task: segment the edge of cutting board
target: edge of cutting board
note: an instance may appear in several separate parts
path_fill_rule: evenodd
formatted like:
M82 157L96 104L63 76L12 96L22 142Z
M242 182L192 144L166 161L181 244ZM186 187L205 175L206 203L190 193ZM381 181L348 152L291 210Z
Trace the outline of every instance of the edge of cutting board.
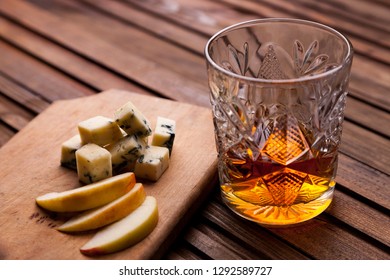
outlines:
M0 231L0 259L90 259L79 252L79 248L92 236L95 231L82 234L62 234L54 228L65 222L65 218L39 208L34 201L37 196L54 191L58 192L80 186L76 173L59 165L61 143L77 133L77 123L87 118L97 115L112 117L114 110L130 100L138 107L151 122L153 129L157 115L177 120L177 131L170 166L157 183L144 182L146 194L156 196L159 207L159 222L155 230L144 240L132 247L120 252L99 257L97 259L148 259L161 257L178 235L183 226L189 223L196 210L208 196L217 181L217 159L211 109L121 90L112 89L95 95L75 99L56 101L33 120L0 149L0 197L4 203L0 205Z

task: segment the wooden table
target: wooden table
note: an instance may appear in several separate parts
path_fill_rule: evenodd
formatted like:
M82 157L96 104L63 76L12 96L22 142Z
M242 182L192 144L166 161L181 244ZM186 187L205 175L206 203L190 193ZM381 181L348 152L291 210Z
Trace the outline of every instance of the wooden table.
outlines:
M118 88L209 107L208 89L203 48L209 37L221 28L245 20L269 17L290 17L314 20L334 27L348 36L354 45L355 52L344 126L335 197L332 206L317 218L299 226L281 229L267 229L242 219L231 212L221 203L217 183L212 181L214 191L186 224L164 255L163 259L390 259L390 179L390 96L390 3L386 0L330 0L326 1L252 0L197 0L122 0L73 0L0 0L0 147L11 140L13 136L54 101L96 94L109 88Z

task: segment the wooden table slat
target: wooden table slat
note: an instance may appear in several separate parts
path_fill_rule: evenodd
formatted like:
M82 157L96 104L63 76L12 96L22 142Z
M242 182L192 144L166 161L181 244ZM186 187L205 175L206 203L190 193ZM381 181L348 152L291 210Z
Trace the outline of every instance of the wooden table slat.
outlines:
M108 70L98 66L91 61L59 46L41 36L15 24L8 20L0 17L0 36L9 42L15 45L20 49L34 56L56 68L79 80L98 91L103 91L112 88L120 88L126 90L135 91L144 94L151 94L141 87L135 85L126 79L114 74Z
M189 50L194 51L199 54L203 53L205 40L207 36L191 32L181 26L141 11L132 6L127 5L123 2L99 0L82 0L82 2L97 10L101 11L137 27L153 34ZM158 26L161 28L154 28Z
M204 224L200 224L186 232L185 240L203 252L207 255L212 259L228 259L232 260L243 259L262 259L267 257L263 255L254 254L256 253L249 250L236 243L230 239L220 234L211 228Z
M9 77L6 77L0 73L0 86L2 94L14 100L20 104L24 107L30 110L35 113L40 113L50 105L50 103L39 96L28 90L24 87L14 81L9 79Z
M215 1L201 0L194 1L176 0L173 4L168 1L156 0L139 1L135 0L124 0L130 5L151 13L155 16L163 18L182 26L193 32L195 31L208 37L217 31L232 24L232 19L237 23L241 21L251 20L257 17L253 14L243 14L239 11L234 10Z
M386 209L390 209L390 199L389 176L367 165L355 160L348 156L340 154L337 175L335 181L345 189L366 199L371 201L371 204L376 204Z
M73 28L78 28L82 26L84 30L94 37L102 38L129 56L131 54L135 54L140 58L147 60L153 59L154 64L159 67L170 70L196 82L200 83L204 82L206 77L205 68L203 57L193 54L182 48L167 42L165 42L133 26L125 24L105 15L92 10L78 1L57 0L55 5L50 6L57 8L60 19L72 22ZM91 26L90 21L99 16L100 20ZM128 68L136 68L136 65L127 65ZM157 49L156 44L160 45Z
M334 217L371 237L373 240L377 240L389 248L390 245L390 228L382 228L382 224L390 224L390 209L384 213L373 208L339 191L336 186L335 197L331 206L325 211Z
M202 214L207 220L233 235L237 242L244 243L249 247L253 247L253 250L257 250L260 254L264 255L268 258L275 259L307 259L311 257L304 254L300 251L272 235L270 234L268 230L259 226L252 226L252 223L244 220L237 216L232 214L228 208L217 201L213 201L209 204L208 204Z
M1 120L8 125L14 129L19 131L20 130L30 122L34 117L34 115L29 112L18 106L12 101L5 97L0 94L0 120Z
M364 91L364 83L362 83L363 85L363 90L358 94L364 94L370 98L376 98L373 102L378 105L384 105L383 100L387 100L383 98L383 97L387 95L387 91L383 90L380 96L376 97L369 91ZM202 105L208 104L208 99L206 95L207 95L208 89L204 86L203 89L201 93L202 99ZM378 73L374 73L378 77L382 76L386 79L382 82L385 83L388 81L388 77L385 75L386 71L385 71L387 68L382 71L379 67ZM377 71L377 65L372 65L371 67L370 65L370 71L372 68L372 71ZM355 84L352 78L350 85L351 84L352 89L353 88ZM368 71L364 71L364 75L362 70L362 73L359 77L364 77L364 76L367 72ZM354 87L361 89L362 84L358 84L360 85ZM389 104L385 102L385 105L389 108L390 108L390 104ZM201 72L205 72L201 69L199 69L203 71L192 71L196 73ZM46 31L46 29L42 29L42 33ZM95 57L94 59L98 59L99 61L99 57ZM200 67L204 67L203 62ZM192 65L187 68L192 69ZM185 101L187 99L185 98L181 100ZM354 95L355 93L353 92L350 94ZM71 44L74 41L70 41ZM206 40L206 38L204 42L205 44ZM357 58L356 60L355 58L355 64L356 62ZM101 60L103 59L105 58L101 58ZM359 69L358 67L355 69ZM61 37L62 38L57 38L59 39L63 38Z
M0 146L2 146L6 143L14 136L15 132L13 131L0 120Z
M264 228L259 227L258 231L253 231L252 227L245 230L245 225L240 224L240 221L234 219L234 225L241 225L237 229L231 228L227 229L231 233L237 231L244 242L258 248L264 248L267 253L272 249L265 247L269 245L273 247L272 251L276 254L271 257L275 259L278 253L286 256L286 244L292 244L294 247L289 248L298 248L302 251L311 252L311 258L318 259L330 259L337 258L346 259L349 255L353 259L366 259L377 258L379 259L386 258L386 252L377 248L373 245L365 242L359 237L345 229L334 224L323 215L306 223L306 227L301 227L297 226L288 228L269 228L268 230L281 238L287 243L283 246L278 247L275 240L269 241ZM225 227L232 226L231 216L225 206L213 202L205 215L209 220ZM342 247L335 246L335 244L343 244ZM262 243L256 239L262 237ZM252 244L257 241L261 243Z
M6 8L0 5L0 11L32 29L36 30L53 40L107 67L116 71L138 83L148 87L151 90L167 97L182 101L190 101L195 104L204 104L208 99L208 90L206 86L190 80L186 80L182 74L168 69L165 69L150 60L138 56L134 53L127 52L122 49L118 48L116 44L112 44L102 38L90 33L74 24L43 10L30 3L16 0L9 3Z
M51 101L68 98L73 98L87 95L95 93L91 89L80 84L63 74L55 70L43 63L38 61L22 52L5 43L0 41L0 53L7 53L7 56L0 56L0 73L3 73L27 87L35 92L39 92L44 98ZM43 80L45 80L44 85L39 82Z
M304 228L302 227L296 227L289 229L270 229L273 233L278 235L282 238L304 251L311 252L316 259L350 259L361 260L390 259L389 253L383 250L383 247L376 247L375 245L368 243L365 239L361 239L356 233L352 234L348 230L336 225L330 221L324 216L319 217L319 218L309 221Z
M201 260L204 258L200 257L182 245L174 250L175 251L171 251L166 255L165 255L163 259L174 260Z
M389 78L385 75L390 71L390 67L377 62L368 60L363 56L359 55L355 55L354 62L354 66L352 72L350 84L351 89L353 89L351 95L354 96L356 90L359 90L357 96L369 101L378 106L390 110L390 100L386 99L387 92L387 88L390 84ZM128 0L133 5L138 7L140 6L153 11L153 13L158 15L162 18L174 20L183 24L187 24L186 15L181 15L182 11L189 10L191 8L187 5L193 5L186 1L179 2L177 9L167 12L164 2L158 1L152 5L148 5L148 1L143 2ZM390 66L390 56L387 55L387 50L380 51L377 45L365 42L363 44L358 37L357 40L357 46L361 52L365 53L369 52L371 54L378 55L377 59L389 59L388 63ZM217 22L210 26L208 26L209 29L214 28L207 34L210 36L221 28L234 23L245 20L245 18L235 14L236 21L220 23ZM253 4L259 8L251 11L262 11L265 7L261 5L261 10L259 4L251 2ZM376 79L374 82L370 77L373 75L378 76L383 76L383 79ZM194 50L204 49L203 48L206 41L200 46L194 47ZM207 10L201 10L201 4L197 8L199 13L205 13ZM237 7L241 8L242 2L241 0L239 4L235 1ZM214 8L212 12L219 13L220 9ZM371 69L369 77L367 74L367 68ZM249 19L254 19L259 17L254 16ZM196 23L203 26L201 21ZM355 41L353 37L352 39L353 43ZM284 14L278 16L286 16Z
M185 230L172 233L178 237L176 243L163 245L169 250L161 257L169 260L231 259L390 259L390 164L390 99L388 94L390 90L390 4L385 0L333 0L325 1L299 0L292 2L288 0L199 0L195 1L181 0L95 0L0 0L0 115L0 148L8 142L34 118L56 100L91 95L110 88L119 88L203 106L210 107L206 70L203 49L210 36L222 28L235 23L257 18L276 17L301 18L320 22L331 26L347 35L353 44L355 52L350 80L336 183L335 198L330 208L316 218L301 225L285 228L265 228L241 218L228 209L221 200L217 184L204 206L196 217L188 221Z
M390 167L389 163L390 153L390 148L389 141L383 137L373 133L365 130L358 126L349 122L344 122L343 126L343 130L340 151L352 157L389 175L390 175Z
M390 115L387 111L381 110L373 106L371 106L366 103L354 98L347 97L347 103L345 111L345 118L348 120L368 128L376 133L384 136L385 137L390 137L390 130L388 126L390 122Z
M312 19L319 20L323 23L330 26L337 26L339 30L345 33L362 38L371 42L376 43L384 47L390 47L390 38L387 32L381 30L375 29L363 24L357 24L346 19L341 17L334 16L334 14L330 13L325 18L324 14L316 10L310 9L303 5L299 5L299 9L297 9L297 3L286 0L275 1L269 0L261 0L261 2L270 6L287 11L299 17Z
M303 5L309 9L317 11L317 13L323 13L331 15L339 18L343 20L352 22L361 27L362 26L375 30L380 30L384 32L390 32L390 23L388 13L389 15L390 10L387 10L380 6L376 6L374 2L370 4L368 8L367 2L354 1L354 3L350 1L340 0L335 1L333 0L323 1L297 0ZM364 32L359 32L359 34L364 34Z

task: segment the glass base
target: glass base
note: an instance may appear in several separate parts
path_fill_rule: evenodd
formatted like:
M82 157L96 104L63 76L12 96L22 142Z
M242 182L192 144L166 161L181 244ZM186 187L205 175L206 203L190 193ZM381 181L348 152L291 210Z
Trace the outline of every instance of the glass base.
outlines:
M332 203L334 188L332 188L316 199L306 203L299 203L286 206L262 205L252 204L237 197L231 192L226 192L222 191L221 195L224 202L233 212L246 219L257 223L264 226L271 227L275 226L276 227L293 225L298 224L311 219L317 216L327 209L330 204Z

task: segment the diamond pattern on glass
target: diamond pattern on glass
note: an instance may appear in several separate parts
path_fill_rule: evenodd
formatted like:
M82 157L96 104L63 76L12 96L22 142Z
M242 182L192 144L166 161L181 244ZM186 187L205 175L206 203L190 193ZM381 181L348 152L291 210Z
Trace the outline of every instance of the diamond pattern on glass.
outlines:
M306 141L304 136L301 131L299 127L298 122L293 116L289 115L281 115L274 121L274 125L272 133L270 134L266 143L262 151L267 155L274 161L283 165L287 165L300 157L307 152L310 148Z
M287 168L283 168L282 170L269 174L263 177L263 181L273 198L274 205L289 205L293 204L299 193L299 191L304 182L307 175L306 173L301 172Z
M295 40L292 49L292 53L287 53L284 49L274 42L267 42L259 45L253 42L245 42L242 47L242 52L231 44L224 45L220 40L220 47L228 49L226 59L222 59L221 64L228 71L245 76L267 79L274 79L276 80L297 78L314 74L324 72L335 66L329 62L329 56L325 54L318 54L319 48L319 43L316 39L310 44L306 50L304 46L299 40ZM253 52L257 53L258 59L253 59ZM258 69L253 69L249 64L255 65Z
M281 65L278 59L273 46L271 43L268 47L257 76L258 78L269 79L288 79L288 78L281 68Z
M256 26L249 24L242 28L234 29L215 39L208 50L213 61L226 70L237 75L228 74L212 64L208 64L209 84L212 93L210 97L214 112L214 120L219 157L219 173L223 198L232 209L247 218L267 224L287 224L301 222L319 214L328 206L332 198L337 164L337 151L339 147L345 102L347 91L350 60L338 71L325 75L330 70L340 66L340 57L345 50L340 47L345 43L329 35L328 30L323 34L311 27L305 32L297 32L293 29L280 36L284 23L277 22L270 26ZM309 77L319 74L324 74L313 79ZM256 79L247 79L239 76L251 77Z

